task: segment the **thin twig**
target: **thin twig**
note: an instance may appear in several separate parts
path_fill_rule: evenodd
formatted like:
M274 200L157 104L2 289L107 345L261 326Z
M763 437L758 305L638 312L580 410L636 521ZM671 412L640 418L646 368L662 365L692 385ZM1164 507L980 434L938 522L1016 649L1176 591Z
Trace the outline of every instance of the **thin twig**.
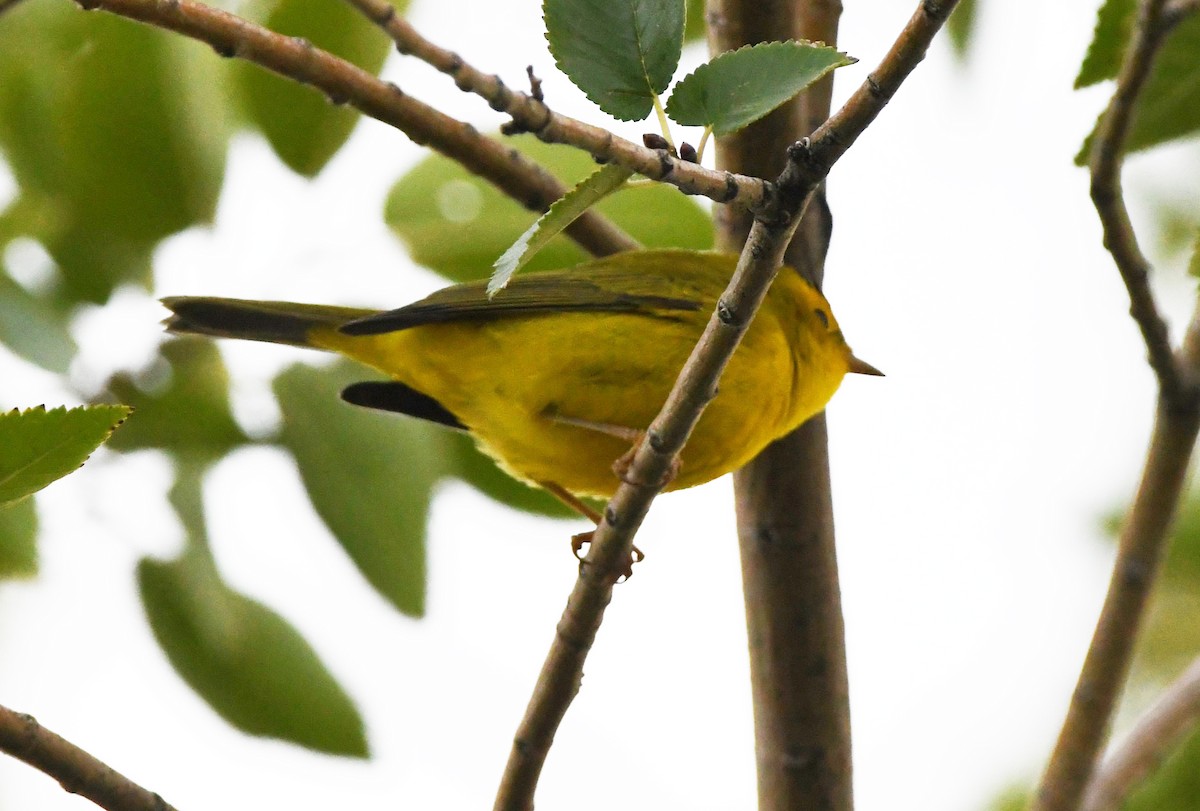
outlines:
M1171 27L1162 17L1166 3L1162 0L1150 0L1140 5L1138 21L1110 103L1099 124L1091 155L1091 196L1103 227L1105 245L1110 252L1127 288L1131 304L1130 312L1141 331L1147 347L1149 362L1156 375L1164 397L1170 401L1182 394L1182 385L1170 342L1167 325L1158 310L1149 283L1150 264L1141 251L1125 205L1121 180L1124 146L1131 122L1135 103L1150 73L1154 57Z
M1104 239L1131 297L1131 314L1141 330L1159 386L1157 415L1141 483L1121 535L1109 589L1060 734L1038 789L1033 811L1075 811L1079 806L1108 732L1110 720L1127 675L1142 615L1157 574L1200 425L1200 392L1197 388L1197 325L1193 323L1181 354L1177 359L1148 284L1149 264L1141 252L1125 208L1120 181L1123 149L1135 102L1149 74L1153 59L1171 25L1161 18L1166 0L1144 0L1139 7L1138 19L1112 98L1100 124L1092 153L1092 197L1104 230Z
M507 132L531 132L545 142L568 144L587 151L596 159L620 164L646 177L675 185L687 194L703 195L717 202L757 210L770 196L770 185L756 177L713 171L674 156L668 149L654 149L617 137L607 130L554 112L539 99L508 87L498 76L484 73L468 63L458 54L431 43L399 15L388 0L348 0L390 35L400 52L420 59L453 79L460 89L480 96L494 109L512 117Z
M1118 748L1109 755L1098 769L1088 788L1082 807L1083 811L1117 811L1136 787L1158 768L1179 743L1200 724L1200 658L1197 658L1162 694L1153 706L1143 714Z
M143 788L75 745L43 727L31 716L0 706L0 750L23 761L59 781L65 791L85 797L101 807L113 811L174 811L173 807L157 794Z
M418 144L427 145L485 179L531 210L544 211L566 191L554 177L499 141L480 134L473 126L452 118L406 94L397 87L301 39L277 34L233 14L190 0L80 0L85 9L99 9L168 30L205 42L221 55L241 58L321 90L331 101L350 104L362 112L401 131ZM601 215L589 210L567 229L568 235L593 255L606 255L638 247L637 243Z
M532 808L534 790L555 733L580 685L583 665L612 595L613 585L625 568L635 535L667 473L715 389L720 374L765 295L811 193L843 150L824 150L831 163L822 167L809 149L794 149L789 153L792 160L781 178L787 178L786 195L756 220L731 282L660 412L647 431L646 440L636 447L627 477L605 509L603 521L598 526L517 733L494 807L499 811L525 811ZM823 129L827 139L839 138L847 145L853 142L886 102L904 77L918 62L956 0L948 0L929 14L925 2L901 35L903 47L894 47L876 73L887 81L886 93L856 93L847 105L866 106L867 110L842 110L835 130Z

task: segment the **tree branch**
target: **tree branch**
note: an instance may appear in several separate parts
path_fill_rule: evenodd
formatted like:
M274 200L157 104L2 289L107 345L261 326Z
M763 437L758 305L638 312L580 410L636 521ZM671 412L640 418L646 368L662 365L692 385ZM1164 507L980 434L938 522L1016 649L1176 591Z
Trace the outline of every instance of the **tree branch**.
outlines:
M1143 0L1139 7L1138 20L1109 105L1101 121L1091 157L1092 197L1104 230L1104 240L1127 287L1131 302L1131 313L1142 332L1159 386L1157 415L1141 482L1121 535L1109 589L1062 728L1032 806L1034 811L1073 811L1078 808L1107 735L1112 713L1127 675L1144 608L1156 577L1200 425L1200 338L1200 310L1191 325L1180 356L1175 355L1148 283L1150 266L1140 250L1125 207L1120 179L1123 149L1134 105L1150 71L1153 59L1173 21L1163 19L1165 0Z
M612 588L627 563L634 536L662 482L713 392L720 374L744 333L776 272L810 195L843 151L826 149L817 157L808 148L798 146L789 151L790 163L781 176L783 193L756 220L729 285L663 407L634 452L627 477L605 509L601 523L596 530L517 734L495 803L496 810L525 811L532 808L534 790L553 737L580 685L583 665L612 595ZM902 34L903 47L894 47L877 72L889 81L886 95L857 93L848 104L868 109L843 111L835 128L818 130L848 146L870 122L903 79L917 63L956 0L947 0L937 15L919 9Z
M157 794L141 787L78 747L43 727L31 716L0 706L0 750L23 761L59 781L65 791L85 797L101 807L113 811L174 811L173 807Z
M417 144L426 145L464 166L531 210L543 212L567 190L554 177L497 140L482 135L475 129L405 94L399 88L299 38L283 36L227 12L190 0L80 0L81 7L101 10L175 32L209 44L219 55L241 58L322 91L334 103L348 103L365 114L402 131ZM568 235L593 255L607 255L638 246L636 242L596 211L588 211L567 228Z
M598 160L620 164L646 177L675 185L686 193L705 196L717 202L753 209L763 206L770 194L770 187L760 177L717 172L678 158L665 149L654 149L617 137L609 131L554 112L539 99L508 87L499 76L486 74L469 64L458 54L435 45L420 35L395 9L388 0L348 0L389 34L401 53L415 56L453 79L460 89L480 96L495 110L509 115L512 120L506 128L507 132L531 132L544 142L569 144L586 151Z
M776 441L734 476L753 703L759 811L811 808L849 811L853 797L849 693L844 630L836 556L825 418L819 414L788 436ZM751 44L789 36L835 45L841 8L838 0L763 4L747 0L709 0L709 50L714 54ZM718 168L760 176L774 176L781 170L787 145L814 130L829 117L834 72L771 115L717 143ZM820 287L833 224L822 185L818 187L785 256L786 263ZM725 206L717 212L718 244L723 250L740 250L751 225L749 215Z
M1166 323L1158 311L1149 283L1150 264L1141 251L1125 205L1121 180L1124 146L1131 122L1135 103L1148 78L1155 54L1179 16L1170 21L1164 18L1165 0L1150 0L1140 4L1138 20L1110 102L1099 124L1090 159L1091 196L1103 228L1105 247L1109 250L1127 288L1131 304L1130 312L1141 331L1147 347L1149 363L1155 373L1163 396L1170 401L1182 395L1183 385L1171 346Z
M1159 767L1173 749L1200 724L1200 658L1197 658L1180 677L1167 688L1152 707L1144 713L1119 747L1107 757L1090 783L1082 807L1084 811L1118 811L1124 801L1143 780Z
M219 54L247 60L323 91L331 100L348 103L368 115L405 132L414 142L428 146L455 160L531 208L543 210L566 191L544 171L536 183L527 164L499 142L480 135L473 129L406 95L399 89L301 39L281 36L227 12L189 0L77 0L84 9L99 9L183 34L211 45ZM665 149L655 150L618 137L608 131L552 112L543 103L498 84L502 90L491 100L494 107L506 98L500 109L511 116L523 131L530 131L546 142L572 144L602 161L615 162L649 178L677 186L686 193L756 209L770 202L771 186L760 179L717 172L674 157ZM592 252L602 255L612 253L613 237L610 232Z

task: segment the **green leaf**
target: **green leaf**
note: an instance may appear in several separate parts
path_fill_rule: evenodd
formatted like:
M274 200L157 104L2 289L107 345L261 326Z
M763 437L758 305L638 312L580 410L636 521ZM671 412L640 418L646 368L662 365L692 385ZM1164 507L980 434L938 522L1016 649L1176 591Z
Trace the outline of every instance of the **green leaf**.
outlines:
M340 399L339 391L371 374L348 363L332 368L320 369L294 364L275 379L274 387L283 415L282 443L293 453L313 506L368 581L403 613L416 616L423 614L425 586L425 528L432 486L446 468L439 429L422 422L351 406Z
M683 40L685 11L684 0L544 0L543 9L549 47L559 69L596 104L605 112L620 120L637 121L647 118L653 108L654 98L667 88L679 62Z
M545 491L529 486L515 479L498 467L495 461L480 451L468 434L460 432L446 432L447 458L450 471L454 474L494 500L520 510L557 518L576 518L579 514Z
M441 156L429 156L396 182L388 197L385 216L390 227L406 242L415 261L455 281L466 281L487 278L493 262L537 217L486 182L473 176L455 162ZM610 218L646 247L679 247L703 250L712 248L712 223L707 211L676 189L661 183L628 189L599 203L596 210ZM508 140L522 154L544 166L567 185L574 185L596 168L589 156L570 147L543 144L530 134ZM588 255L565 236L558 236L528 262L529 270L542 270L573 265L586 260Z
M239 82L248 119L265 136L280 159L297 173L310 177L316 175L347 141L361 115L353 108L335 105L320 92L274 74L257 65L238 65ZM263 0L250 15L272 31L295 37L300 37L375 74L381 70L389 50L389 40L373 23L349 4L338 0ZM401 3L397 11L401 14L407 3Z
M667 114L675 121L683 125L711 126L717 136L728 135L763 117L833 69L855 63L855 59L830 47L797 41L758 44L721 54L680 81L674 90L667 105Z
M1194 811L1200 792L1200 729L1194 729L1153 774L1148 777L1126 800L1121 806L1122 811Z
M957 56L961 58L966 55L975 27L977 4L976 0L961 0L954 9L946 24L950 41Z
M686 12L684 34L684 42L689 43L704 40L707 35L707 25L705 17L706 11L706 0L686 0Z
M1130 38L1136 15L1136 0L1106 0L1098 11L1093 38L1074 84L1076 90L1116 77L1126 47Z
M140 595L155 638L180 676L228 723L249 734L284 739L315 750L337 755L367 757L368 751L363 722L352 701L301 635L285 620L263 604L233 590L223 583L204 547L192 544L178 560L166 561L143 559L136 568Z
M489 297L506 287L513 275L544 247L555 236L560 233L588 209L623 186L634 172L617 164L609 164L600 169L569 191L552 205L546 213L539 218L493 263L494 271L487 286L487 293Z
M1030 805L1031 793L1029 787L1022 785L1012 785L1000 792L987 807L988 811L1026 811Z
M1200 231L1197 231L1188 267L1188 273L1194 277L1200 277Z
M46 300L30 293L10 278L0 266L0 341L16 354L48 370L65 374L77 348L67 328L65 314Z
M176 35L106 15L85 14L66 3L20 3L8 10L0 27L0 145L18 182L21 197L38 198L45 230L34 233L60 264L68 298L101 301L122 281L149 282L149 256L157 241L190 225L211 221L221 184L227 135L222 60Z
M1126 153L1141 151L1168 141L1191 136L1200 131L1200 60L1195 57L1200 51L1200 15L1189 16L1169 34L1155 58L1148 78L1136 105L1124 148ZM1077 81L1077 87L1084 80L1100 80L1111 70L1113 76L1127 45L1129 31L1125 31L1123 40L1117 45L1100 49L1103 54L1092 59L1092 50ZM1094 128L1074 160L1079 166L1087 163L1095 133ZM1114 27L1117 23L1105 23L1104 28ZM1110 53L1113 47L1120 48L1116 53ZM1096 63L1089 68L1089 61Z
M38 522L34 499L25 499L17 502L0 505L0 579L31 578L37 574L37 554L36 539Z
M210 461L219 458L232 449L249 441L234 419L229 404L229 377L216 347L211 340L190 337L171 340L162 346L161 353L168 365L158 373L166 377L157 381L139 381L127 373L118 374L108 381L107 389L116 399L137 408L137 417L113 439L109 446L115 450L125 451L149 448L159 448Z
M42 406L21 411L15 410L0 414L0 505L22 499L80 467L97 447L104 442L132 411L124 406L89 406L69 409L59 407L47 412Z

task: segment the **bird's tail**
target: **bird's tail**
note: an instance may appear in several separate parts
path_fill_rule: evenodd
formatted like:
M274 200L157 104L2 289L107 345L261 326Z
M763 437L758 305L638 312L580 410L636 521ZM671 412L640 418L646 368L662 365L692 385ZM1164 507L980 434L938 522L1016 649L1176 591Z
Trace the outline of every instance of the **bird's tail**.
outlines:
M174 333L195 334L279 343L300 346L314 346L313 331L332 331L349 321L375 314L374 310L345 307L205 297L169 297L161 301L173 314L164 321L167 330Z

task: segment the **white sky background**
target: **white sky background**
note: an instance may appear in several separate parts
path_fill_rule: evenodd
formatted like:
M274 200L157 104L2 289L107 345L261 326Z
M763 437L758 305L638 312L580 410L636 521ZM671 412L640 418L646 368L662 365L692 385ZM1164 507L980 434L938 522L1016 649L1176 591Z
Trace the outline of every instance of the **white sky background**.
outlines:
M980 808L1007 782L1035 774L1057 729L1103 593L1110 553L1098 540L1097 518L1131 493L1152 416L1153 386L1116 272L1103 252L1083 173L1070 160L1108 92L1069 89L1095 19L1093 3L1039 4L1035 13L985 1L978 46L964 71L941 42L829 180L836 224L826 291L856 352L889 373L885 379L849 378L829 410L851 678L858 808L934 811ZM534 519L495 505L462 484L444 487L431 512L428 617L416 622L398 615L369 589L312 513L290 460L277 450L238 452L214 471L206 490L213 543L223 573L234 586L270 604L301 629L356 700L367 720L374 760L361 762L326 757L231 730L174 675L142 619L131 572L139 556L176 551L182 533L162 498L170 477L163 457L102 454L40 496L42 575L34 582L0 585L0 702L28 713L183 808L487 808L575 572L567 541L579 524ZM730 483L727 479L660 499L638 538L649 558L616 596L541 782L539 809L752 808L754 780L748 673ZM397 306L436 287L436 277L414 269L381 222L382 200L393 180L423 153L392 130L368 121L316 183L295 178L254 138L236 140L216 227L171 239L158 254L159 294L206 294ZM600 121L552 68L535 3L419 2L411 19L427 35L515 84L533 62L556 109ZM159 307L133 292L108 310L79 319L78 381L100 381L117 366L145 363L159 338ZM287 348L225 343L239 419L261 432L276 418L268 380L282 366L311 355ZM915 3L847 3L840 46L863 61L838 73L839 100L878 62ZM21 763L0 758L0 809L74 810L93 807ZM501 119L416 62L392 60L385 73L410 92L490 129ZM70 402L53 377L0 357L0 376L19 405ZM1169 158L1134 163L1133 193L1174 179ZM1188 308L1188 286L1175 276L1167 297L1177 331Z

